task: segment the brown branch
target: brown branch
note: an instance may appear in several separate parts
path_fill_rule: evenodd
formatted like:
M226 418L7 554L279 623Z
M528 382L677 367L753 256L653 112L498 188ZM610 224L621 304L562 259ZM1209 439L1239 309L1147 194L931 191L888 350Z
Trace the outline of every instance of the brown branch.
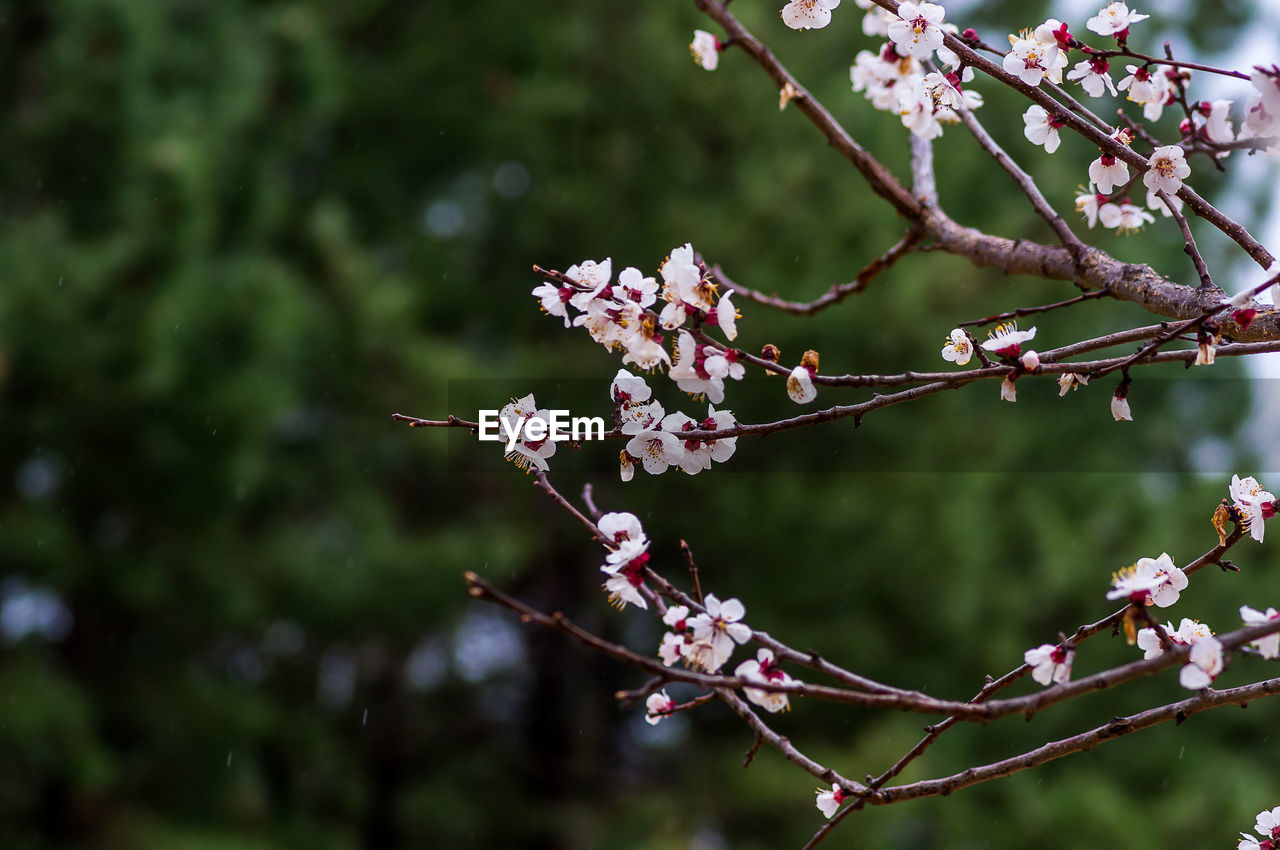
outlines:
M1245 686L1218 691L1210 690L1201 694L1127 717L1116 718L1106 724L1071 737L1048 743L1022 754L946 777L878 790L869 796L869 805L882 805L931 796L944 795L966 787L1010 775L1074 753L1085 751L1101 743L1171 720L1178 722L1203 711L1226 705L1246 705L1254 700L1280 694L1280 678L1273 678Z
M1101 298L1110 295L1110 289L1105 287L1101 289L1091 291L1071 299L1034 307L1020 308L1007 312L990 316L980 319L961 322L957 324L958 327L981 326L1051 311L1075 305L1081 302Z
M799 302L786 300L774 295L767 295L739 284L729 279L718 264L711 267L710 272L724 287L756 303L796 315L813 315L844 300L849 296L864 291L876 276L892 267L900 259L915 248L921 237L921 230L912 227L897 243L862 269L851 282L833 284L826 293L817 299L809 302Z
M1185 216L1177 209L1164 190L1159 190L1156 194L1164 204L1167 210L1175 220L1183 236L1184 242L1184 251L1191 258L1200 281L1200 288L1217 289L1211 277L1204 260L1199 251Z
M1062 218L1045 198L1034 181L989 134L968 108L961 104L955 110L966 127L982 147L1012 178L1026 196L1037 214L1047 222L1062 244L1076 257L1082 257L1089 249L1071 230Z

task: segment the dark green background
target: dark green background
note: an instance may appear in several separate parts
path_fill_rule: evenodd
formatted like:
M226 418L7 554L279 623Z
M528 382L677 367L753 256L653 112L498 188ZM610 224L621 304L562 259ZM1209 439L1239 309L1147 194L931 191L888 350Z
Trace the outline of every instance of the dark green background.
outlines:
M467 599L460 574L466 569L647 653L661 634L650 620L605 606L597 549L489 445L393 425L390 412L444 416L454 395L492 386L492 407L538 384L538 401L601 414L617 357L537 313L530 267L606 258L653 273L671 247L688 241L744 284L804 299L848 278L900 236L903 227L793 108L780 115L768 79L732 50L713 75L692 65L685 46L702 20L690 2L607 4L55 0L0 3L0 555L4 604L52 591L74 619L65 635L13 637L0 646L0 845L15 848L797 848L819 824L810 778L769 751L740 768L751 734L718 705L652 729L611 697L644 678ZM1131 394L1136 424L1113 424L1105 385L1058 400L1051 380L1022 381L1016 408L986 384L846 423L750 442L717 474L616 481L615 446L589 446L553 480L570 495L591 479L602 507L639 513L653 539L654 565L683 582L678 540L694 547L707 590L744 599L750 623L894 683L960 698L1020 661L1021 651L1111 610L1102 597L1114 568L1168 550L1181 565L1213 544L1207 517L1251 452L1233 436L1250 402L1239 364L1224 362L1208 376L1162 367L1142 372ZM1278 796L1268 738L1278 707L1264 703L1200 716L951 797L864 812L841 829L832 847L1225 846ZM742 305L741 346L776 342L790 361L815 346L828 373L940 368L937 352L955 321L1072 295L1072 287L975 270L957 258L913 255L860 296L812 321ZM740 0L733 7L890 168L905 173L905 131L849 91L848 66L866 40L851 1L821 33L786 31L772 5ZM1041 715L949 733L903 779L947 774L1184 694L1169 674ZM776 727L850 777L879 772L915 742L926 718L800 703ZM1012 236L1048 239L1047 230L959 128L937 145L942 200L958 220ZM1173 614L1231 628L1236 607L1277 603L1274 546L1238 549L1242 574L1201 573ZM1067 210L1093 151L1069 138L1052 160L1023 140L1017 100L983 82L989 128L1040 177L1051 200ZM1151 320L1131 305L1092 303L1039 322L1042 348ZM1191 279L1172 224L1124 240L1092 233L1109 251ZM1195 20L1153 19L1140 34L1154 48L1166 25L1205 51L1229 47L1245 18L1213 9ZM997 2L958 20L1001 42L1004 30L1036 22L1019 4ZM777 382L741 389L743 419L793 413ZM1077 660L1081 673L1136 657L1122 641L1099 638ZM1203 440L1220 440L1230 462L1196 476L1187 457ZM1213 197L1227 184L1198 162L1196 187ZM1236 256L1218 234L1200 231L1210 259ZM1223 677L1230 684L1267 674L1247 659ZM663 401L696 413L662 378ZM823 390L822 403L867 397Z

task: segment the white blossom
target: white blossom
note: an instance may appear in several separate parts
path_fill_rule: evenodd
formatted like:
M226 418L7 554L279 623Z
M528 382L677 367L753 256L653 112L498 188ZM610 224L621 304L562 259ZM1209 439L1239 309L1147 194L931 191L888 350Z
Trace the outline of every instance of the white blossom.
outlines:
M635 302L642 308L647 308L654 304L657 299L658 285L653 277L646 277L637 269L628 267L621 272L618 277L618 283L612 287L611 294L615 300L624 302L629 301Z
M1185 154L1182 148L1176 145L1156 147L1149 160L1149 167L1142 180L1150 191L1162 191L1171 196L1176 195L1182 186L1182 182L1190 173L1190 168L1185 159Z
M735 669L735 675L742 678L761 682L787 684L795 681L778 666L770 649L760 648L757 654L757 658L744 661ZM754 688L744 688L744 693L749 701L764 708L771 713L789 710L789 699L786 693L767 691Z
M1094 98L1101 97L1105 88L1113 97L1117 95L1117 90L1109 75L1109 63L1104 59L1096 57L1077 63L1074 67L1066 76L1068 80L1078 81L1087 94Z
M1183 687L1193 690L1198 690L1209 686L1224 668L1223 649L1222 644L1215 638L1210 636L1198 639L1192 644L1187 663L1180 672L1179 681Z
M1062 124L1041 106L1032 104L1023 115L1025 137L1034 144L1041 145L1045 148L1046 153L1052 154L1057 150L1060 144L1058 129Z
M1038 86L1058 63L1060 52L1056 44L1047 44L1032 38L1025 38L1010 35L1011 48L1002 61L1004 70L1017 77L1029 86Z
M952 330L941 352L942 358L959 366L964 366L970 361L973 351L973 345L965 331L959 328Z
M1024 662L1032 667L1032 678L1041 685L1047 686L1053 683L1066 683L1069 679L1074 650L1050 644L1042 645L1024 652Z
M679 464L683 457L684 451L680 441L672 433L654 428L642 430L627 443L626 452L641 462L647 472L651 474L661 474L670 466Z
M833 785L832 790L825 790L821 788L815 789L816 797L815 804L825 817L829 819L834 816L840 806L849 796L837 785Z
M1103 36L1111 36L1126 31L1131 24L1147 19L1150 16L1129 10L1126 4L1122 2L1114 2L1101 9L1098 13L1087 21L1086 25L1089 30Z
M840 0L792 0L779 12L783 21L788 27L797 30L824 28L830 23L832 16L832 11L839 6Z
M1174 629L1171 623L1157 626L1172 646L1187 646L1202 638L1211 636L1212 632L1207 625L1188 618L1183 618L1178 628ZM1136 640L1138 648L1144 651L1144 658L1148 659L1162 655L1164 651L1164 644L1155 629L1148 627L1139 631Z
M1264 810L1257 815L1255 825L1255 831L1267 838L1280 838L1280 806L1268 810Z
M1058 379L1060 397L1065 396L1069 391L1076 390L1080 387L1088 384L1088 376L1075 373L1063 373Z
M1091 163L1088 169L1089 178L1096 187L1098 193L1108 195L1117 187L1123 185L1128 181L1129 173L1127 164L1111 155L1104 153Z
M927 59L932 52L943 45L944 34L941 26L945 13L942 6L927 2L917 3L907 0L898 6L898 19L890 23L888 29L889 38L907 54L919 59Z
M1206 137L1211 141L1217 143L1229 143L1235 140L1234 128L1230 118L1230 109L1232 101L1220 99L1211 103L1204 127Z
M1141 228L1144 223L1150 223L1155 220L1147 211L1127 201L1118 204L1110 203L1101 206L1098 213L1100 222L1106 227L1113 228L1123 234L1133 232Z
M786 387L789 397L798 404L803 404L813 401L816 397L816 390L812 381L813 373L809 368L803 365L798 365L792 371L786 381Z
M1141 558L1133 565L1116 572L1113 577L1113 589L1106 594L1108 600L1124 599L1137 604L1153 604L1161 608L1168 607L1176 602L1181 591L1187 587L1188 579L1183 571L1175 566L1168 553L1164 553L1158 558Z
M1122 397L1113 395L1111 399L1110 406L1111 412L1115 421L1133 421L1130 405L1126 397Z
M579 310L585 310L588 303L595 299L608 284L612 275L611 257L602 262L587 260L572 266L565 272L565 277L584 288L571 296L570 303Z
M1240 514L1244 528L1257 542L1263 542L1265 530L1265 520L1274 516L1277 508L1275 496L1262 488L1258 481L1252 477L1240 478L1233 474L1229 492L1235 508Z
M1033 327L1025 331L1018 331L1016 322L1009 322L998 325L994 330L989 332L989 339L980 344L984 350L1007 358L1016 358L1021 352L1021 344L1034 338L1038 329Z
M708 71L714 71L718 65L720 42L713 34L696 28L692 42L689 46L690 52L696 64Z
M1274 608L1270 607L1264 612L1245 605L1239 609L1240 617L1244 626L1253 626L1275 621L1280 618L1280 613ZM1280 656L1280 633L1276 633L1251 642L1251 645L1257 649L1264 659L1273 659Z
M676 707L676 702L669 697L665 689L651 694L646 700L646 721L651 725L656 725Z
M1003 379L999 389L1001 400L1013 403L1017 402L1017 390L1013 378L1007 375Z
M642 376L636 375L624 369L619 369L610 386L610 398L618 404L628 405L640 403L647 401L651 398L652 391Z
M732 654L735 643L742 644L751 638L752 630L741 621L745 614L745 608L738 599L729 599L722 602L713 594L708 594L705 599L705 612L697 615L688 621L695 643L709 645L712 657L699 660L699 665L708 672L716 672Z

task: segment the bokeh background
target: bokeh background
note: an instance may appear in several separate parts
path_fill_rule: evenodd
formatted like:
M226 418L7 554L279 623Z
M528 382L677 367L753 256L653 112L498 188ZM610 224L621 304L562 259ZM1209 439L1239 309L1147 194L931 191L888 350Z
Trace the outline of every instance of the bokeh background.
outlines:
M597 4L103 0L5 1L0 8L0 846L15 848L761 848L798 847L820 823L808 777L767 750L743 771L750 733L718 705L650 727L611 695L644 679L468 598L460 574L470 568L521 597L646 651L661 632L640 614L609 609L599 588L600 551L490 446L394 425L392 411L436 417L487 393L494 407L536 386L540 403L602 413L617 358L537 312L530 267L606 258L653 273L671 247L688 241L746 285L804 299L848 278L901 235L900 224L744 57L728 51L714 74L693 66L685 46L702 20L691 3ZM1207 520L1233 472L1258 472L1274 431L1246 427L1264 383L1227 361L1208 374L1145 370L1133 388L1134 425L1111 422L1106 385L1058 401L1052 381L1023 381L1016 408L985 385L875 414L856 432L846 423L743 444L722 473L617 481L615 446L559 452L552 478L569 495L591 480L603 508L637 512L654 540L655 565L682 581L679 539L694 547L706 589L745 600L751 624L895 683L961 698L1019 661L1022 651L1111 610L1101 596L1114 569L1166 550L1184 564L1215 541ZM1280 707L1267 702L1137 734L1104 748L952 796L860 813L830 847L1227 846L1258 810L1280 803L1269 741ZM742 305L740 345L821 350L825 372L939 368L938 349L955 321L1072 295L1070 286L1002 276L942 255L911 256L859 297L810 321ZM849 91L848 66L867 40L852 2L817 34L785 30L773 5L741 0L733 8L868 147L905 174L905 130ZM906 773L906 781L953 772L1184 694L1170 674L1021 720L952 732ZM926 718L801 704L777 728L850 777L879 772L915 742ZM1049 238L1007 181L957 128L937 145L941 197L956 219L1008 235ZM1155 51L1162 40L1231 62L1264 22L1265 4L1179 4L1156 11L1134 40ZM1239 547L1240 574L1201 573L1172 614L1231 629L1237 606L1280 603L1275 547ZM1093 151L1069 139L1052 159L1021 139L1021 107L993 85L985 84L987 125L1067 210ZM1264 222L1276 172L1237 154L1226 176L1197 164L1196 188L1252 222ZM1037 323L1045 346L1150 321L1133 306L1095 302ZM1108 250L1191 280L1174 226L1164 221L1129 239L1090 233ZM1051 11L1010 2L948 5L950 18L997 41ZM780 383L761 381L728 398L744 419L791 415ZM1081 673L1135 657L1120 639L1098 638L1076 662ZM1221 278L1237 267L1231 244L1203 229L1200 241ZM1268 672L1243 659L1221 681L1239 684ZM1091 5L1053 8L1081 32ZM660 380L667 409L697 410Z

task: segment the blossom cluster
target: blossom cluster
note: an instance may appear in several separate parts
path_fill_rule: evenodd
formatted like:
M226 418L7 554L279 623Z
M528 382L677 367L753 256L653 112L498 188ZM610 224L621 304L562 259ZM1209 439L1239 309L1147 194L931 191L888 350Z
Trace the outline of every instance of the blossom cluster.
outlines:
M612 259L601 262L587 260L570 267L559 279L540 284L530 293L539 299L542 310L549 315L563 319L565 327L583 326L594 340L609 350L623 349L623 362L647 371L671 365L671 357L663 345L663 331L675 331L691 319L719 327L729 341L737 337L736 320L738 316L729 294L718 296L716 284L695 260L691 244L675 248L659 268L662 284L633 267L624 268L612 286ZM660 313L649 309L663 301Z
M858 53L850 71L853 91L862 93L878 109L897 114L905 127L918 136L929 139L941 136L944 124L959 122L961 109L977 109L983 105L982 94L963 85L974 77L972 69L963 68L959 58L943 44L944 34L957 32L955 25L944 23L945 10L939 4L902 2L896 16L866 0L858 0L858 5L868 9L863 22L863 30L867 35L889 39L876 52L865 50ZM925 64L935 57L944 71L929 71Z
M1271 809L1261 811L1256 817L1254 830L1264 838L1260 841L1248 833L1241 833L1242 837L1239 841L1237 850L1275 850L1280 847L1280 806Z
M620 369L610 386L610 396L615 405L622 434L630 438L620 456L621 477L624 482L633 479L637 463L651 474L660 474L673 465L690 475L710 469L713 462L724 463L735 453L737 437L713 439L688 439L681 437L682 433L698 430L722 430L736 426L737 422L730 410L718 410L709 403L705 419L697 420L680 411L667 414L661 403L652 399L652 390L641 376ZM727 363L717 349L706 347L717 353L705 356L702 364L718 374L720 370L717 360ZM681 349L692 359L693 341L687 333L682 333ZM713 385L708 382L719 378L695 378L688 378L702 383L702 391L712 396ZM685 361L682 355L671 372L676 372ZM723 388L721 384L714 398L721 401Z

